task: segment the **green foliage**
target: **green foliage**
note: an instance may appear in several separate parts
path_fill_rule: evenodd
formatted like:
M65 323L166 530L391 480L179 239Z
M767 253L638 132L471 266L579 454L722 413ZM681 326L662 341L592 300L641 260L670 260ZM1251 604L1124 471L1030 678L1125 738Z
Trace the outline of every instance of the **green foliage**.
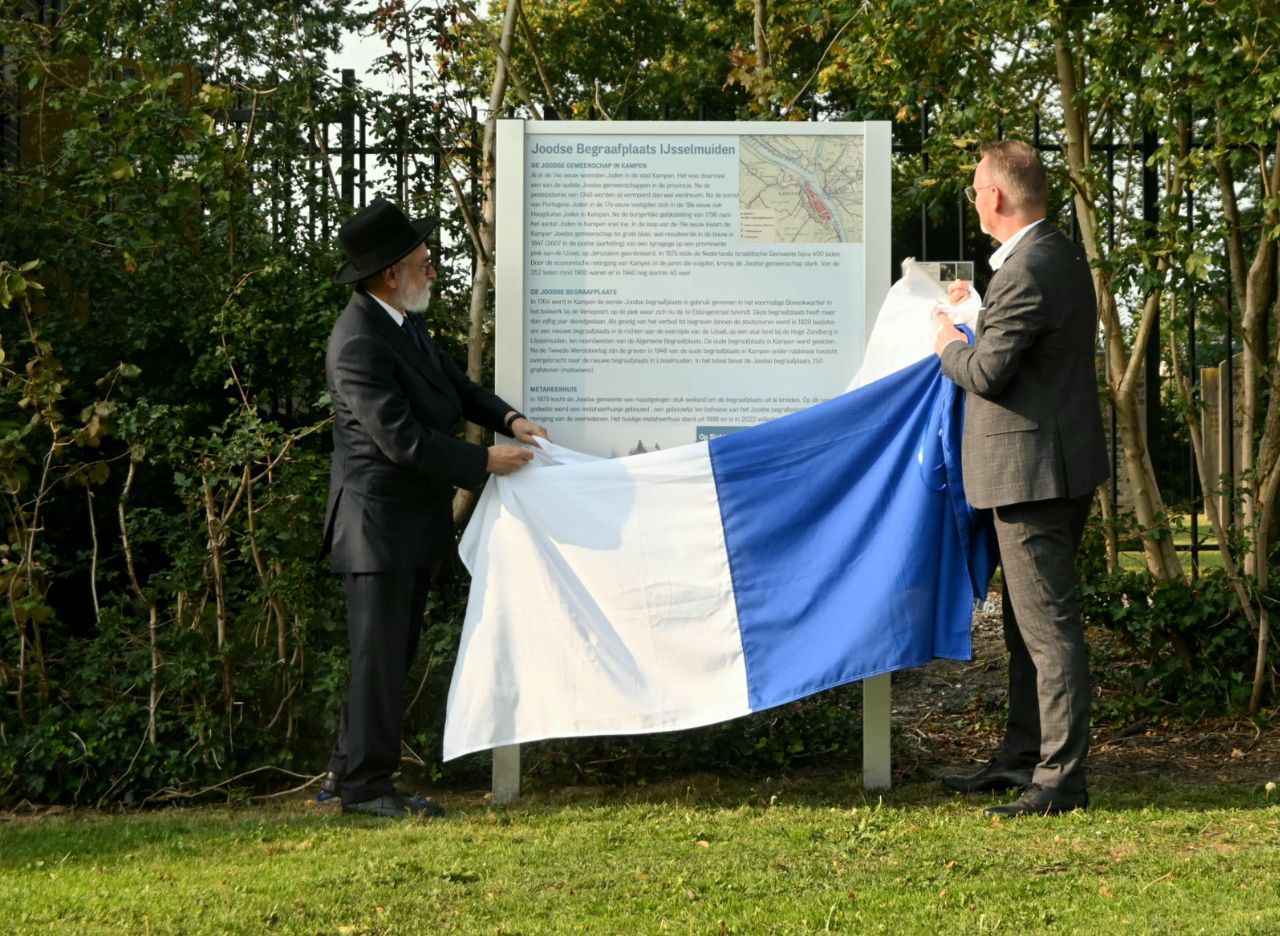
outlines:
M562 119L698 119L728 119L748 107L748 97L740 83L730 82L735 60L741 63L751 42L751 19L731 0L652 0L623 4L599 0L560 0L526 5L525 16L536 43L537 54L556 98L550 101L540 82L527 41L516 42L514 65L537 103L557 105ZM491 46L478 44L476 58L463 61L480 74L491 73L494 54ZM491 5L489 31L496 38L501 26L504 4Z
M1248 702L1251 684L1243 677L1252 664L1251 627L1240 612L1239 603L1223 571L1215 568L1196 580L1153 581L1146 573L1126 572L1082 586L1086 620L1115 632L1134 651L1138 664L1130 669L1132 695L1123 701L1135 710L1155 710L1175 705L1181 715L1193 719L1207 713L1240 712Z
M317 121L330 119L339 95L326 81L323 58L352 19L337 5L181 3L154 9L124 2L75 8L42 21L22 16L0 22L5 72L17 76L22 159L0 165L0 349L0 484L7 520L0 546L0 800L139 801L165 790L193 791L266 763L318 773L333 735L345 671L345 626L339 585L316 558L327 487L327 404L323 390L323 342L347 294L329 282L337 261L330 233L350 210L333 186L298 171L312 157ZM439 712L439 680L422 709Z
M1112 705L1111 715L1124 719L1173 712L1193 720L1207 714L1241 713L1249 701L1250 684L1244 675L1251 672L1255 648L1250 624L1241 612L1239 600L1223 568L1206 569L1198 578L1157 581L1144 571L1107 571L1100 522L1088 528L1079 566L1082 613L1086 626L1101 627L1115 636L1124 650L1119 659L1103 663L1124 673L1112 681L1128 687ZM1269 605L1275 597L1263 596Z

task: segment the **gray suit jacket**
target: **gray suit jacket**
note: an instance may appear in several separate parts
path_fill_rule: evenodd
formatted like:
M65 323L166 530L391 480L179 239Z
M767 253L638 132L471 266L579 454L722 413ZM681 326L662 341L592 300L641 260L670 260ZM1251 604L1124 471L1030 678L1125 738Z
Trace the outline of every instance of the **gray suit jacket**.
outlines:
M418 348L373 298L357 289L334 326L326 353L326 380L335 410L329 496L322 553L330 553L332 571L366 573L420 568L451 553L455 546L451 507L455 487L478 488L487 480L487 449L455 438L452 429L460 417L503 433L502 421L511 407L493 393L471 381L448 356L438 351L414 315L410 315L426 350Z
M942 371L967 393L962 457L964 489L972 506L984 508L1087 494L1108 478L1095 365L1096 298L1087 260L1072 242L1044 221L1024 235L991 279L984 307L975 325L976 344L953 342L944 349L941 359Z

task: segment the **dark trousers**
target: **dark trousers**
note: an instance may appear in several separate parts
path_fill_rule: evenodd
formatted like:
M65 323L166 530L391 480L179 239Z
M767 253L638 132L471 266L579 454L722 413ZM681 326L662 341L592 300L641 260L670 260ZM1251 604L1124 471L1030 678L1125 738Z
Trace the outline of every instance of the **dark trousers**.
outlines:
M1084 761L1089 745L1090 678L1073 563L1092 501L1092 494L1073 499L1065 498L995 507L994 518L1003 572L1003 617L1005 642L1010 653L1008 719L1000 761L1014 768L1033 768L1032 783L1073 793L1085 789Z
M379 573L349 573L344 575L350 662L350 683L342 710L338 737L328 767L339 777L339 789L344 803L362 802L393 791L392 775L399 767L406 677L416 654L426 602L433 576L430 567Z

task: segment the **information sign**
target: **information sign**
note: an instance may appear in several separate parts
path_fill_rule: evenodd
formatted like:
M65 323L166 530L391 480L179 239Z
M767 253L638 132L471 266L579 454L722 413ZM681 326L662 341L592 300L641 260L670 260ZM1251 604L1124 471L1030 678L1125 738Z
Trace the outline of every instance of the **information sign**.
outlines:
M555 441L593 454L617 456L704 440L821 402L842 391L856 370L876 311L889 285L890 139L886 123L600 123L501 121L498 128L497 383L499 393L551 429Z

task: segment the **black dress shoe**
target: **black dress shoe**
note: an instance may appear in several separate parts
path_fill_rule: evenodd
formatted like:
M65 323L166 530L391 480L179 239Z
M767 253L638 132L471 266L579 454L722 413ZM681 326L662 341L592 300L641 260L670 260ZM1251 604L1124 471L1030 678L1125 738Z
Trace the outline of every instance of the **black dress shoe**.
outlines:
M407 791L398 788L394 791L407 801L420 813L430 818L437 818L445 815L442 807L426 798L417 796Z
M987 815L1003 817L1017 817L1029 815L1054 815L1088 807L1089 799L1086 791L1068 792L1049 787L1032 784L1025 789L1018 798L1009 803L987 807L984 811Z
M971 793L994 792L1012 789L1021 789L1031 784L1032 768L1014 768L1001 764L997 758L989 762L983 769L972 775L949 775L942 778L943 785L952 790L963 793Z
M431 818L442 816L444 811L435 804L423 799L407 796L397 790L374 798L356 803L343 803L341 810L345 813L387 818L405 818L415 815L421 815Z

